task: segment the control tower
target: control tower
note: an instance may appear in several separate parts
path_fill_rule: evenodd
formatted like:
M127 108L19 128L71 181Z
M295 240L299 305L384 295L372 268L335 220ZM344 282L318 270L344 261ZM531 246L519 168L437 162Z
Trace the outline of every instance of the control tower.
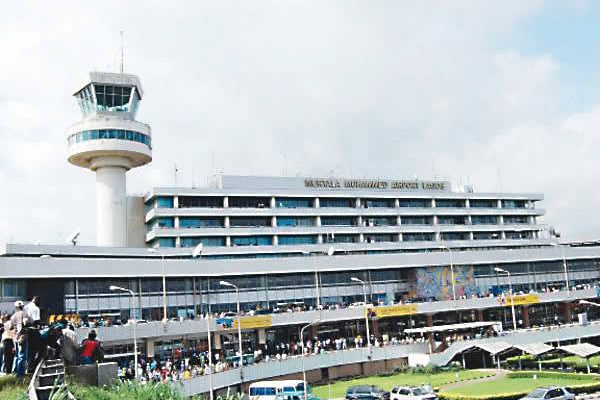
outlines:
M82 114L82 119L68 129L68 161L77 166L90 169L96 173L96 193L97 245L102 246L127 247L127 214L126 173L129 169L147 164L152 161L151 131L150 126L135 120L136 112L143 95L139 78L134 75L118 73L91 72L87 83L74 94L79 104Z

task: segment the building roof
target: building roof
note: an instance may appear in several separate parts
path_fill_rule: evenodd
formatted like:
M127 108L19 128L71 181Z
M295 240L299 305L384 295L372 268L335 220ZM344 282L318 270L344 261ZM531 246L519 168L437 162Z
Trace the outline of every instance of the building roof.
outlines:
M581 344L568 345L559 347L559 349L570 354L573 354L583 358L586 358L600 353L600 347L594 345L589 343L579 343Z
M429 333L450 332L454 331L463 330L473 329L492 326L495 325L500 324L500 322L492 321L487 322L476 322L453 324L433 326L431 327L418 328L406 329L404 333L420 333L425 334Z
M515 344L513 347L526 353L537 356L549 352L555 348L551 346L543 343L530 343L528 344Z

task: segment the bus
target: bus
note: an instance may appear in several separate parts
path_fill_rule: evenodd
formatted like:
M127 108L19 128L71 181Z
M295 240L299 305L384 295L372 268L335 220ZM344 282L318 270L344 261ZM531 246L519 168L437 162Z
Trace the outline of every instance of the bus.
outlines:
M282 397L281 395L296 395L303 399L304 393L304 384L302 380L281 380L277 381L261 381L250 384L249 393L250 400L276 400ZM310 386L307 391L310 393Z

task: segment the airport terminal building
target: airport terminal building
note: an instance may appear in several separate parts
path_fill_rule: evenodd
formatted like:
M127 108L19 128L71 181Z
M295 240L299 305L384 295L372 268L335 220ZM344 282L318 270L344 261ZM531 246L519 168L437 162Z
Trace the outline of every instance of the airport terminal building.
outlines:
M124 321L135 315L149 321L158 321L166 317L190 322L172 330L140 332L149 355L165 340L205 340L212 331L214 347L235 355L236 339L230 328L200 317L237 309L237 291L219 283L223 279L239 288L239 302L245 316L243 340L249 349L260 343L298 336L299 326L319 316L321 323L313 328L311 335L353 336L365 333L364 310L347 307L366 298L384 318L372 320L375 335L395 335L407 328L498 320L506 329L512 326L510 310L502 294L514 289L518 328L572 321L582 311L576 300L597 298L600 279L600 245L596 243L558 243L553 230L541 222L543 195L524 193L482 193L441 180L239 176L218 175L208 187L153 188L143 197L126 196L126 171L152 161L151 127L134 119L143 94L138 77L124 74L92 73L88 82L74 94L82 109L82 119L68 130L68 162L96 173L98 246L5 244L0 247L0 309L10 311L15 300L41 295L45 314L77 314L83 319ZM127 329L101 337L114 357L129 355L131 336ZM131 289L135 295L110 292L110 285ZM292 306L307 311L281 314L276 311ZM589 310L589 319L600 319L598 309Z

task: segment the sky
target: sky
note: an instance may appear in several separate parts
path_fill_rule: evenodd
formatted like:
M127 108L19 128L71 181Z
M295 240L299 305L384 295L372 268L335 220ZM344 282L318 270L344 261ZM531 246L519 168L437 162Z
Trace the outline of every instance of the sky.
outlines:
M145 94L136 119L152 125L153 163L127 173L129 194L142 194L156 186L204 186L214 173L262 175L422 178L447 178L460 185L472 184L476 191L543 193L544 223L555 227L568 240L600 239L600 171L597 154L600 142L600 3L583 1L322 1L138 1L68 2L24 1L3 3L0 15L0 210L0 243L61 243L75 230L81 230L80 244L95 244L95 178L93 172L68 164L66 157L67 128L81 117L72 93L84 84L89 70L118 71L120 62L120 31L124 32L124 72L140 75Z

